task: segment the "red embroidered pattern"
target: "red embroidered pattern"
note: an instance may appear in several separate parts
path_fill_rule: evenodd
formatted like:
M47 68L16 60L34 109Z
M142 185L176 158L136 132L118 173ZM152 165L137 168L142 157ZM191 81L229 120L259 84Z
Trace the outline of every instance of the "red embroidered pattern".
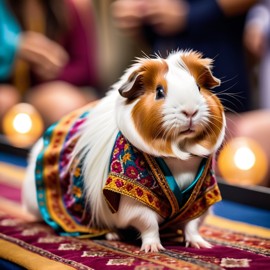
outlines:
M119 205L120 195L125 195L133 198L153 209L166 220L162 227L172 226L189 220L198 217L206 211L208 207L221 199L220 193L213 173L211 169L212 165L212 160L210 157L207 161L203 172L188 199L180 209L174 194L170 189L161 169L156 162L154 158L139 151L134 147L120 133L116 139L111 161L110 172L106 183L103 192L107 202L112 212L117 212Z

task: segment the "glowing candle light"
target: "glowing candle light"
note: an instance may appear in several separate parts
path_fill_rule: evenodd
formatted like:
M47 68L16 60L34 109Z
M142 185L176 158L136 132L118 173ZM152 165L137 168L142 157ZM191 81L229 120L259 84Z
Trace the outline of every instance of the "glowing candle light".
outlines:
M31 105L26 103L20 103L11 108L6 114L3 120L3 130L7 138L10 142L12 144L19 147L27 147L34 143L41 135L44 127L42 118L35 108Z
M236 151L233 158L234 158L235 165L241 170L249 170L255 165L256 159L254 152L249 148L245 146L243 146L236 150Z
M233 139L226 144L221 151L218 157L218 168L220 172L222 177L228 182L233 184L246 185L259 184L264 178L266 174L268 169L268 165L267 158L263 150L259 144L255 141L251 139L242 137L237 138Z
M33 125L31 117L28 114L24 113L18 113L14 118L13 123L14 129L19 133L24 134L30 131Z

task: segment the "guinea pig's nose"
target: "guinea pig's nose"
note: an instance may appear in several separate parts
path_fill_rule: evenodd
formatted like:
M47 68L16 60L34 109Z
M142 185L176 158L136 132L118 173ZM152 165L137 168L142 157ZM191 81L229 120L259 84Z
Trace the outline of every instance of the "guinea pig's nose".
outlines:
M196 115L198 112L198 110L182 110L182 112L187 118L191 118L195 116L196 116Z

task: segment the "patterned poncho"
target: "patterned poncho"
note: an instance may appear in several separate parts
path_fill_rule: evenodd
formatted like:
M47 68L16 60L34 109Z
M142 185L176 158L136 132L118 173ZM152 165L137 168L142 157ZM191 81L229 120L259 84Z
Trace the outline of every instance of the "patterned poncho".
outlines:
M108 170L108 177L103 189L103 194L109 207L113 213L118 210L120 195L127 195L146 205L158 213L164 220L160 227L161 230L166 229L195 218L202 214L213 204L221 199L220 193L212 169L212 157L203 159L196 176L191 185L184 190L180 190L173 176L163 160L143 153L130 144L126 138L119 132L116 138L110 159L110 166ZM71 154L79 138L80 130L88 116L91 105L71 113L49 128L44 134L44 146L38 157L36 167L36 177L37 197L40 210L44 220L60 234L85 237L96 236L106 233L107 231L92 227L89 223L91 219L91 206L85 203L84 184L81 163L70 166Z

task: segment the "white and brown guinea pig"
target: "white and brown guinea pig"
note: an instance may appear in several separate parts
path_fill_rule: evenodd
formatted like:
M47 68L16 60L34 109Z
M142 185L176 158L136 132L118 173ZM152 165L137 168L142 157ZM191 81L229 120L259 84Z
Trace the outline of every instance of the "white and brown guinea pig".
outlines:
M133 227L139 231L142 242L141 250L154 252L163 249L160 241L159 230L159 225L164 223L164 217L146 205L129 196L121 195L118 210L113 213L104 197L103 189L108 177L108 171L116 136L120 132L130 144L140 151L156 158L161 157L164 161L172 174L178 186L182 190L188 187L194 180L201 162L204 158L214 154L222 144L225 132L225 118L222 104L216 95L209 90L219 85L220 81L211 74L212 59L204 58L200 53L192 51L177 51L169 54L166 60L156 55L156 58L139 58L133 66L129 68L116 84L112 85L112 90L92 108L84 125L80 130L80 137L73 151L73 157L83 160L82 169L85 191L85 202L91 209L91 219L88 223L100 228L108 228L113 231L119 228ZM33 170L37 154L43 145L40 140L33 151L23 191L24 204L29 211L39 216L38 205L32 194L36 190ZM198 228L204 215L179 224L179 228L183 230L187 245L194 247L212 247L199 235ZM111 238L115 239L115 233L106 235Z

